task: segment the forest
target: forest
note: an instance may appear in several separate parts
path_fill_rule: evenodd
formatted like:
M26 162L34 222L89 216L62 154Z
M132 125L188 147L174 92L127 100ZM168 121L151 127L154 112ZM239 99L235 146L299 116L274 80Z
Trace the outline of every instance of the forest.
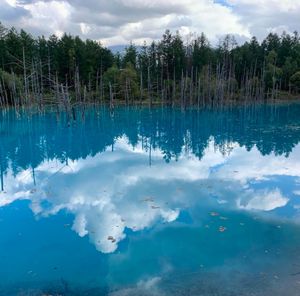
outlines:
M107 104L112 108L119 104L161 104L185 108L193 106L199 108L237 102L253 102L271 99L296 98L300 91L300 37L296 31L292 34L282 33L282 35L271 33L260 43L255 36L243 44L238 44L233 36L227 34L216 46L212 46L204 33L183 38L178 32L172 33L167 29L160 40L141 46L129 44L123 53L114 53L99 42L65 34L61 37L53 35L48 38L44 36L36 38L23 30L18 31L14 28L7 28L0 23L0 107L12 106L16 108L35 105L39 108L49 105L59 106L69 112L75 107L90 104Z

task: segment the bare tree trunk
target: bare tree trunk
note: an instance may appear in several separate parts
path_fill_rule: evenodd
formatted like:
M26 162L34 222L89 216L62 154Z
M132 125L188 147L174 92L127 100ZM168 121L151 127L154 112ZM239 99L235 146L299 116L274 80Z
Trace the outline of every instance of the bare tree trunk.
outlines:
M25 48L23 46L23 69L24 81L24 85L25 101L27 105L28 102L28 87L27 83L26 64L25 52Z
M140 104L142 104L143 94L143 77L142 68L140 71Z
M190 95L190 106L194 105L193 104L193 84L194 76L193 78L194 72L193 67L192 65L191 71L190 86L189 97Z
M109 86L110 100L110 109L113 109L113 92L111 82L109 82Z
M151 108L152 106L152 96L150 92L151 91L151 87L150 74L150 66L148 66L148 98L150 106Z

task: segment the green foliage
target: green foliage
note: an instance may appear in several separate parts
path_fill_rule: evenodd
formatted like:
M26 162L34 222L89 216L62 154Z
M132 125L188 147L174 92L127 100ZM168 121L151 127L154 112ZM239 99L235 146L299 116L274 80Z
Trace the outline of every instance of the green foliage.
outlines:
M119 76L120 72L118 68L115 64L107 70L104 74L104 80L108 85L109 81L111 83L115 83L119 78Z
M131 43L130 46L125 49L125 54L122 60L122 67L125 68L129 62L134 68L136 67L137 57L137 50L135 46Z
M297 62L291 57L287 57L284 64L282 68L283 85L286 89L289 85L289 81L292 76L297 70Z
M4 38L7 32L7 29L3 26L5 25L2 25L1 21L0 24L0 40Z
M16 88L22 88L22 83L21 79L17 77L11 73L9 73L0 69L0 79L4 84L5 87L6 85L9 89L13 89L13 88L15 84Z
M23 30L18 31L14 28L6 29L0 22L0 69L7 89L11 89L10 81L14 81L21 91L26 81L24 75L29 78L28 85L33 89L31 77L34 72L44 91L53 92L53 81L57 81L61 84L68 86L68 91L76 93L78 98L84 89L108 99L109 85L113 88L114 96L122 100L137 98L141 95L145 98L164 96L165 102L170 102L170 98L180 100L182 95L186 97L201 91L202 97L224 95L225 91L236 96L244 91L251 91L255 89L262 93L274 93L274 89L284 91L290 90L290 85L299 90L298 74L300 70L300 40L297 32L290 34L284 33L280 36L273 33L269 34L261 43L254 37L239 46L232 35L227 35L221 40L218 47L212 47L203 33L196 37L190 36L184 40L180 34L166 30L160 41L153 41L150 45L144 44L141 48L130 43L123 53L113 54L109 49L102 46L99 42L87 39L83 40L77 36L65 34L60 38L54 35L47 38L43 36L35 38ZM103 91L99 91L100 87L104 87ZM198 78L201 82L198 88ZM35 94L41 91L35 89Z
M127 63L126 67L120 71L119 79L119 83L123 95L126 96L126 92L128 93L130 89L130 93L133 98L136 98L138 95L138 82L137 73L134 67L131 63Z
M182 39L178 32L174 36L169 30L165 30L167 31L163 34L163 38L157 46L156 55L158 59L159 67L158 71L162 72L163 78L167 80L171 79L175 76L176 80L180 78L182 69L184 69L185 65L185 50ZM153 52L152 54L152 60L153 58ZM154 49L152 46L152 50Z
M113 66L108 69L107 70L104 74L104 87L106 91L106 93L109 93L109 85L112 85L113 87L114 93L119 93L119 87L118 80L119 82L120 71L118 67L114 64Z
M292 84L292 85L298 87L296 88L300 88L300 71L297 72L291 76L290 81Z
M65 33L60 39L54 35L50 36L47 40L44 36L34 38L23 30L19 32L14 28L7 30L3 38L0 38L1 45L0 50L3 68L8 72L12 67L16 74L23 75L23 48L25 53L25 61L29 71L32 61L41 62L44 66L44 71L47 76L50 68L52 77L58 76L59 80L73 84L76 67L79 69L80 77L83 83L86 84L91 80L96 79L97 71L102 73L112 66L113 62L113 55L111 51L101 46L101 44L92 40L81 40L78 36L74 37ZM3 31L0 25L0 34Z
M283 73L282 74L282 69L276 66L277 60L277 54L274 49L271 51L270 51L266 58L266 63L267 63L266 67L265 82L267 89L271 89L274 88L277 83L279 83Z
M6 95L8 96L8 100L10 104L13 104L15 98L16 100L19 93L23 91L23 84L22 80L13 73L9 73L5 71L0 68L0 79L2 87L4 87L6 90Z
M193 51L192 55L193 63L200 72L204 65L207 65L208 61L210 61L212 57L212 50L208 41L205 35L202 33L200 37L197 38L194 42L193 47Z

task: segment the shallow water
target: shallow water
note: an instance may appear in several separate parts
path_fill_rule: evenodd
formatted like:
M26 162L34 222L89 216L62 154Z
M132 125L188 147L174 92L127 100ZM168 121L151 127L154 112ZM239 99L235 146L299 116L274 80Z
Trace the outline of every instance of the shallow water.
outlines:
M111 113L106 109L89 109L83 120L78 111L77 121L68 125L64 116L57 117L55 112L16 116L12 113L0 114L1 191L0 196L0 295L230 295L300 295L300 105L239 107L215 111L185 111L168 109L120 108Z

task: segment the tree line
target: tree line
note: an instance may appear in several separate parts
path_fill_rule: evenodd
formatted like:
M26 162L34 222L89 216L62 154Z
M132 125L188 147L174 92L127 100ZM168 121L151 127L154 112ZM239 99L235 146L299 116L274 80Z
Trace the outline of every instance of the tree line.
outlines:
M114 53L109 49L102 46L99 42L66 34L60 38L54 35L47 38L43 36L35 38L23 30L18 31L14 28L5 28L0 22L0 107L12 106L17 107L29 105L35 105L40 107L51 104L60 106L70 113L76 105L84 106L89 103L109 103L110 108L119 103L131 104L142 103L154 104L159 103L175 106L179 105L183 108L191 106L201 107L222 105L228 102L242 101L247 102L297 95L300 91L300 39L298 33L280 35L271 32L261 43L255 37L239 46L232 35L226 35L217 46L212 46L204 34L197 36L192 35L184 39L178 32L174 34L167 29L160 40L138 47L133 44L127 46L124 53Z

